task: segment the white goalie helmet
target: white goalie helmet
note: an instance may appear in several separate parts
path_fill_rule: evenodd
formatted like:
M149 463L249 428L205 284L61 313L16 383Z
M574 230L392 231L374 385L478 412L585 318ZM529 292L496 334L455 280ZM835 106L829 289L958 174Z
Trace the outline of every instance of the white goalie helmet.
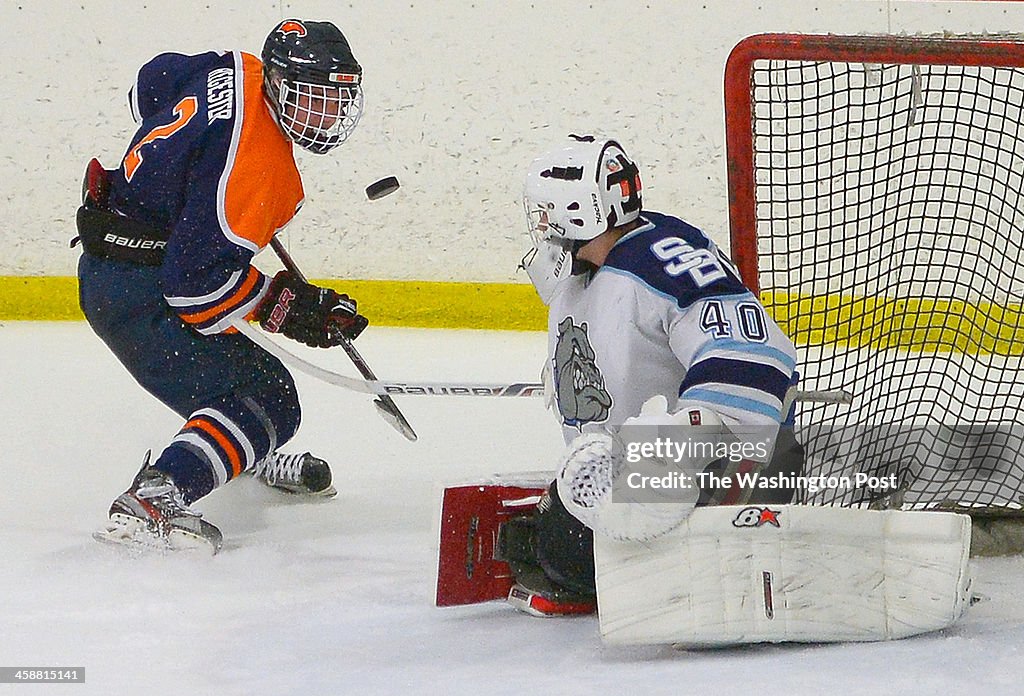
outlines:
M642 209L641 184L638 169L619 143L610 139L573 135L569 143L551 150L533 161L527 172L524 193L524 206L533 247L524 258L522 263L543 302L549 305L561 282L572 274L573 254L580 246L612 228L626 224L638 218Z

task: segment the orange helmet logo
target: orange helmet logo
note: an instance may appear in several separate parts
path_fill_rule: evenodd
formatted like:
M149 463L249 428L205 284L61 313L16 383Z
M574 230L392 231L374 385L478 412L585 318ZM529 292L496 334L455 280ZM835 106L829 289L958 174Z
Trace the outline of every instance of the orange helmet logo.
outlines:
M300 37L306 35L307 31L303 24L301 22L293 20L289 20L284 22L279 26L278 31L283 35L287 35L291 33L294 33Z

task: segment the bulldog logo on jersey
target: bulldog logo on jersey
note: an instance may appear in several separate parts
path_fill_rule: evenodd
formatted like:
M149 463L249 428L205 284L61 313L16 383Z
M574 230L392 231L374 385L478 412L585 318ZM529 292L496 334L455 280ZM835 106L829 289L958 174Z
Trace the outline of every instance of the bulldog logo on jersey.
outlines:
M565 424L579 428L585 423L602 422L608 418L613 399L605 387L603 376L596 362L596 354L589 340L587 322L575 325L571 316L566 318L558 325L558 335L554 352L554 382L559 411Z

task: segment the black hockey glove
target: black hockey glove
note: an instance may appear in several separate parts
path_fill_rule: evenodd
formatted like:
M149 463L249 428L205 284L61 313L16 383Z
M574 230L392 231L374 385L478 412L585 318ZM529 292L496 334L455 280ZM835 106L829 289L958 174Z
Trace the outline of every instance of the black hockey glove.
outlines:
M357 304L355 300L328 288L323 288L304 282L284 269L274 277L266 296L255 310L254 316L265 331L283 334L287 337L313 347L329 347L340 344L340 335L352 341L369 325L367 319L357 313Z

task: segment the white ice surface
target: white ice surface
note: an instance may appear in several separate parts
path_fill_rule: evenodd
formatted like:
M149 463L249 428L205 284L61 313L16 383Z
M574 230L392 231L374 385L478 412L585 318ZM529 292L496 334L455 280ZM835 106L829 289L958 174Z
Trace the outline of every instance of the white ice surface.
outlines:
M104 694L137 691L181 694L580 694L872 694L1020 694L1024 665L1024 559L975 560L976 590L990 599L970 609L963 622L942 634L884 644L762 647L683 653L667 648L614 648L601 645L595 619L541 620L519 615L501 604L443 609L432 607L438 487L491 474L550 468L561 447L559 428L537 399L403 398L398 402L420 435L419 443L408 443L376 416L368 399L297 376L305 419L292 448L309 448L332 462L340 495L329 503L300 504L243 479L215 492L196 506L225 532L225 549L215 558L176 556L131 558L91 540L111 499L129 483L147 448L158 451L181 425L177 417L137 387L85 324L7 323L0 326L0 666L85 666L84 686L0 686L0 693ZM536 380L545 345L543 334L370 329L358 345L379 376L389 379L503 381ZM319 354L326 365L355 375L340 352Z

